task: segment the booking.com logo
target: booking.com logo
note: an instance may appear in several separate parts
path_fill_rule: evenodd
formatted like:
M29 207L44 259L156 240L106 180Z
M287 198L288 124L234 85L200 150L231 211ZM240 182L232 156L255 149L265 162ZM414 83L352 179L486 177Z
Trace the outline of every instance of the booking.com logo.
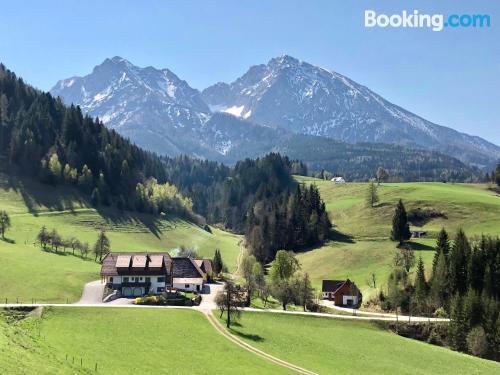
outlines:
M477 28L490 27L490 16L483 14L452 14L448 16L441 14L420 14L418 10L411 12L405 10L398 14L386 15L388 14L378 14L373 10L365 10L364 16L365 27L379 27L383 28L387 27L398 28L429 28L433 31L442 31L445 27L454 28Z

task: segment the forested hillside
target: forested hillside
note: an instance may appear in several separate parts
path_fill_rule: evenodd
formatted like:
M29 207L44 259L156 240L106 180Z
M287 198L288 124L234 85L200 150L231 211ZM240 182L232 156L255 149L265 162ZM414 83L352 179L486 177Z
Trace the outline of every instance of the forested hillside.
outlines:
M91 196L94 205L115 205L120 208L142 211L159 212L166 209L179 214L185 214L191 211L191 202L180 195L175 187L167 183L167 175L162 162L158 157L139 148L113 131L104 127L99 120L83 116L79 107L67 107L49 94L40 92L25 83L0 64L0 154L8 166L20 169L27 175L38 177L42 181L53 185L64 184L73 185Z
M99 120L82 115L79 107L66 107L61 101L26 84L1 64L0 69L0 152L2 168L16 170L51 185L72 185L89 196L93 206L115 206L120 209L159 214L163 213L183 216L202 225L206 220L238 233L246 233L249 246L261 261L270 261L279 248L293 249L323 243L327 238L331 225L317 189L299 189L291 174L307 174L307 167L302 163L272 153L256 160L246 159L229 168L216 162L203 161L187 157L167 158L146 152L103 125Z

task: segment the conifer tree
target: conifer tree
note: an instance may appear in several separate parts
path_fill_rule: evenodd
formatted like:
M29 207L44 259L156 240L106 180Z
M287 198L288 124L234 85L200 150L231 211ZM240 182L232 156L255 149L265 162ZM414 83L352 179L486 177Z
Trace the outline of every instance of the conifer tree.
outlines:
M405 241L411 238L411 234L408 223L407 214L403 203L401 199L400 199L396 207L392 222L391 240L398 241L400 245Z
M433 260L433 276L435 273L435 269L440 253L443 253L446 260L449 253L450 247L449 238L448 234L444 228L442 228L438 234L437 240L436 241L436 245L435 252Z
M424 263L421 256L420 256L418 261L417 268L415 283L415 303L418 313L422 313L426 311L425 307L426 303L428 288L427 283L425 277L425 272Z
M369 183L367 194L367 203L369 207L374 207L377 202L379 201L378 193L377 189L378 190L377 186L373 181Z
M469 328L467 324L467 320L464 311L463 299L460 295L456 294L452 299L451 316L451 320L449 324L449 331L448 329L450 343L451 347L456 350L461 351L465 351L467 346L466 340Z
M213 261L215 274L218 275L222 272L223 268L223 263L222 258L220 254L220 250L216 248Z
M464 295L467 289L467 276L468 260L470 253L470 244L465 234L461 228L455 237L450 253L449 259L450 284L452 293L459 293L460 295Z
M7 230L7 229L11 227L11 221L10 217L6 211L4 210L0 210L0 234L3 240L4 239L5 241L5 233Z
M433 271L431 282L431 288L430 292L432 304L434 308L446 307L448 303L449 293L449 276L447 263L446 258L442 250L439 250L438 257L435 269Z

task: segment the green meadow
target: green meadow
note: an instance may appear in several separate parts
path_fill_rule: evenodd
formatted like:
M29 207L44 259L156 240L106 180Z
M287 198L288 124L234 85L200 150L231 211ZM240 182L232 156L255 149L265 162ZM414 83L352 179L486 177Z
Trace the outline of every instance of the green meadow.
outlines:
M494 374L500 372L500 364L452 351L448 349L405 338L380 328L373 323L357 321L301 316L284 315L272 313L251 313L247 312L242 315L238 325L233 326L230 331L253 346L279 358L320 374L379 374L383 375L391 373L403 375L432 374Z
M470 237L476 237L485 234L496 236L500 235L500 197L485 185L479 184L425 183L383 183L378 188L379 201L376 207L368 208L365 202L368 183L357 183L335 184L331 182L312 178L296 177L299 182L307 184L313 183L317 185L324 200L336 230L343 235L321 247L310 251L299 253L298 257L302 265L302 269L310 274L318 288L323 278L352 278L358 285L366 297L375 291L368 286L367 281L372 273L376 275L377 288L383 285L387 279L396 247L389 239L394 208L398 200L402 199L408 211L417 208L430 208L444 213L446 217L434 219L420 227L411 226L412 230L427 231L427 238L410 240L410 244L416 251L416 255L422 257L428 267L432 263L433 249L438 231L444 227L452 237L459 228L463 228Z
M2 357L0 364L0 373L12 375L23 374L64 374L95 373L95 366L97 362L98 374L115 375L162 374L291 374L288 370L273 364L235 345L218 333L210 324L205 316L197 311L166 309L55 308L45 309L42 318L30 318L17 322L8 324L0 318L0 353Z
M202 256L212 258L216 248L220 249L224 261L230 271L235 270L241 236L235 235L211 226L211 233L198 226L179 218L166 216L156 217L151 215L120 211L109 208L93 209L85 198L73 189L61 187L56 188L29 180L16 178L0 174L0 209L7 211L11 217L12 227L7 233L7 241L0 241L0 301L10 300L55 302L76 301L79 297L84 283L99 278L99 265L93 261L93 257L90 253L87 260L70 255L72 249L60 249L58 254L43 251L35 243L37 233L44 224L48 230L56 229L64 238L73 237L88 242L92 248L96 240L99 229L104 227L110 240L112 251L169 251L173 256L180 246L192 247Z

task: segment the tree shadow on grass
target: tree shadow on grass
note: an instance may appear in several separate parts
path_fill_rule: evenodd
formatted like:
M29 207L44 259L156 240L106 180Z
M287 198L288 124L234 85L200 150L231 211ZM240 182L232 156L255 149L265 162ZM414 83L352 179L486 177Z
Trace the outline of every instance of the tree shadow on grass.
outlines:
M332 230L330 236L330 240L337 242L344 243L355 243L354 237L348 234L346 234L336 230Z
M413 250L430 251L434 251L435 249L434 247L424 244L418 242L408 241L406 244Z
M264 340L264 338L258 335L254 334L249 334L241 332L233 328L230 328L230 332L239 337L243 339L246 339L255 342L263 342ZM235 326L235 324L232 325Z
M6 243L13 244L14 244L17 242L13 239L7 238L1 239L0 237L0 241L2 241Z

